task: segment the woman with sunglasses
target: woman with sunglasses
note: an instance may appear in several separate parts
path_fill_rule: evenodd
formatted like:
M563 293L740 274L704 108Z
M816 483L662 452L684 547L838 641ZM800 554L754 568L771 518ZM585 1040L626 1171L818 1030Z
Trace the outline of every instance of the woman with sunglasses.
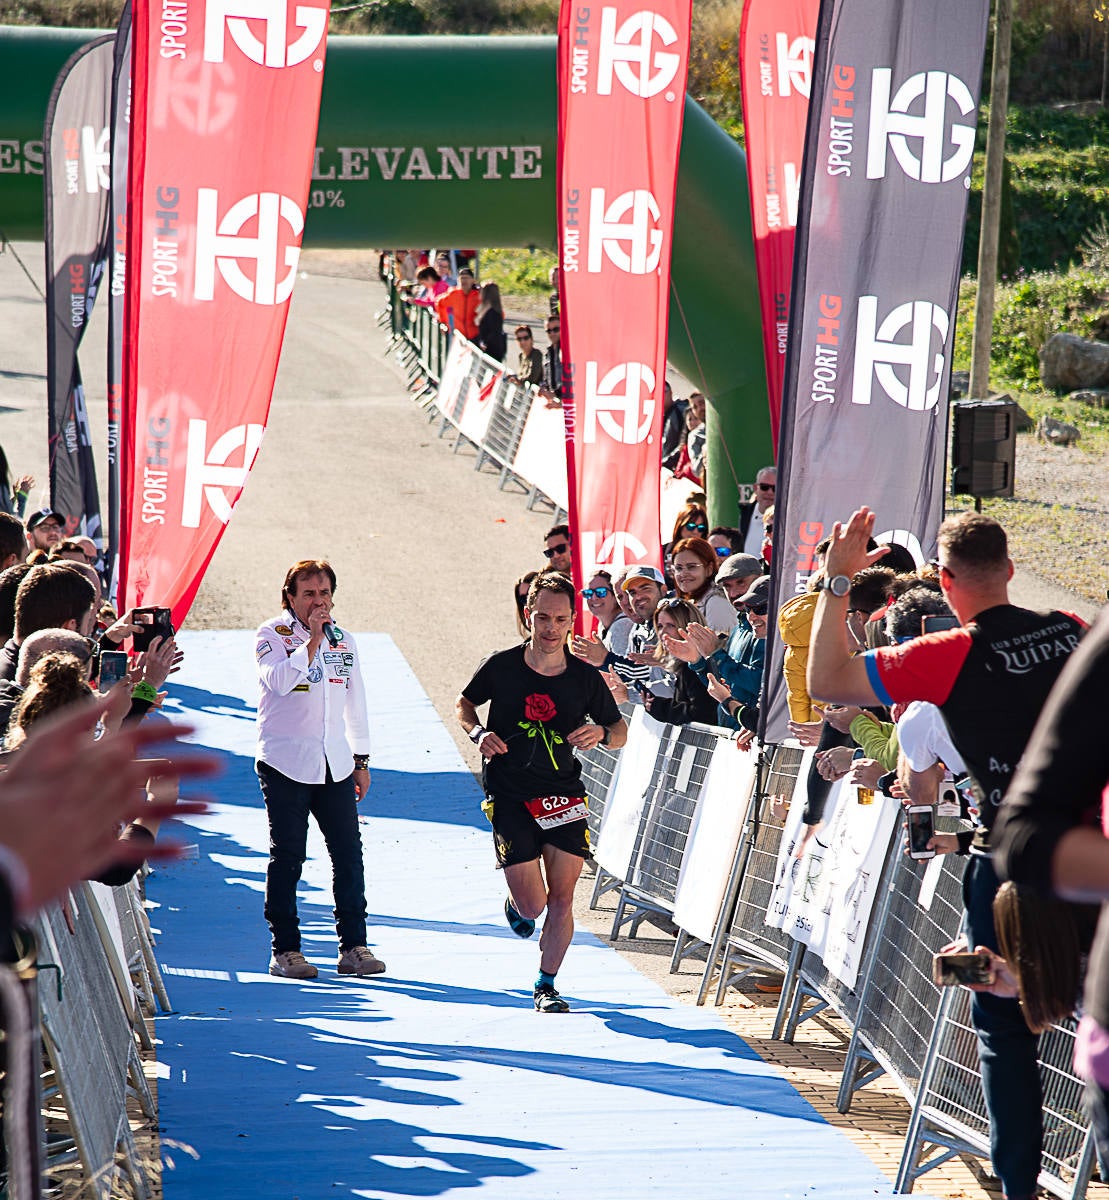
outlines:
M706 508L703 503L690 501L679 513L674 526L670 546L682 540L694 537L707 538L709 530Z
M595 617L600 628L601 640L610 653L626 658L633 623L623 612L609 572L602 569L596 572L581 593L591 614Z
M720 561L711 545L703 537L687 537L676 542L673 547L671 569L679 597L694 603L700 614L700 621L717 633L730 633L736 624L736 611L714 579Z
M695 605L688 601L676 598L665 598L658 603L652 621L658 643L653 657L673 680L673 694L669 697L658 695L650 691L643 692L643 702L648 713L657 720L674 724L686 724L694 721L709 724L717 724L717 703L709 694L704 684L687 664L672 656L664 646L664 638L676 638L686 630L690 624L699 623L700 615ZM627 701L626 687L612 675L605 674L617 703Z

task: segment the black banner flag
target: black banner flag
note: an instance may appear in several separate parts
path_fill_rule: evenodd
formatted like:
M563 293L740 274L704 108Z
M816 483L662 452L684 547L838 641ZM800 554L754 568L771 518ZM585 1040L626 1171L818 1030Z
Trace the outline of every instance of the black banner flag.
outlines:
M102 549L104 541L84 391L77 356L104 269L107 254L109 178L109 130L114 34L87 43L70 58L57 79L47 111L44 133L44 158L49 468L51 506L66 517L66 535L87 534Z
M774 530L773 610L806 589L817 544L861 503L877 511L880 540L899 540L919 559L932 555L942 514L949 385L963 234L990 0L938 0L926 5L892 5L886 0L823 0L819 18L795 250ZM768 648L763 718L765 741L783 739L787 718L780 641Z

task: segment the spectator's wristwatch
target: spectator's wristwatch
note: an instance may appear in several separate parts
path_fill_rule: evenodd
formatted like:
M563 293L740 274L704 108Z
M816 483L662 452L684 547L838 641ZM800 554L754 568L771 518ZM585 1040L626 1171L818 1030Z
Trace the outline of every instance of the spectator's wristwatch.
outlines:
M826 583L826 589L834 596L838 598L843 598L847 596L850 590L851 585L851 581L850 577L843 575L837 575L830 578Z

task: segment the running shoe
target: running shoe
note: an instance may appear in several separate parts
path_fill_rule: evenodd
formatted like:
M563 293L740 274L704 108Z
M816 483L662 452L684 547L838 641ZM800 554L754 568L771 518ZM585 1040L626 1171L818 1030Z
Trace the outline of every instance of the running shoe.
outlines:
M375 956L371 950L364 946L354 946L340 954L337 967L337 974L346 975L368 976L384 972L386 968L385 964Z
M316 967L309 963L299 951L278 952L273 953L269 967L269 973L275 976L296 979L312 979L317 977L318 971Z
M551 984L540 984L535 987L533 994L534 1005L537 1012L544 1013L565 1013L571 1011L568 1003Z
M513 906L510 898L506 897L504 908L506 919L513 932L520 938L527 939L533 935L536 926L534 920L523 917Z

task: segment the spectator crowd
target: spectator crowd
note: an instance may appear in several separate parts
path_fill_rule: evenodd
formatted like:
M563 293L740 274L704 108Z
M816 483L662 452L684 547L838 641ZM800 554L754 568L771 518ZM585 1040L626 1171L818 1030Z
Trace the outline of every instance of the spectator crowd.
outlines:
M965 936L936 953L974 955L982 970L971 1003L994 1166L1007 1200L1035 1197L1043 1142L1043 1101L1038 1060L1038 1036L1053 1023L1079 1011L1076 1066L1089 1082L1090 1110L1100 1152L1109 1155L1109 926L1097 931L1096 903L1109 895L1109 763L1104 736L1108 614L1087 638L1085 622L1069 611L1034 612L1011 603L1009 585L1014 569L1003 528L988 516L962 512L941 526L936 560L918 563L903 546L873 541L874 514L864 508L846 517L816 549L816 568L803 592L770 609L776 475L769 465L758 473L753 498L739 509L735 527L710 526L703 494L691 497L654 562L595 571L580 590L586 628L570 637L568 651L601 671L615 698L669 724L700 722L732 730L741 749L751 747L760 724L768 622L773 621L783 652L782 681L792 739L815 750L804 790L800 859L825 820L830 788L838 780L901 805L951 817L955 832L932 832L923 854L964 856ZM517 620L526 634L523 598L537 573L573 574L573 540L567 524L547 531L542 564L516 581ZM698 461L681 429L690 422L668 392L663 455ZM1078 992L1088 960L1084 1003Z
M137 609L119 616L104 600L99 551L91 538L66 536L66 517L49 509L33 512L25 522L15 512L0 511L0 936L3 963L15 962L21 950L21 925L48 901L64 897L70 885L87 878L115 885L129 880L147 859L175 856L180 847L156 842L161 821L174 813L202 811L197 804L178 804L179 778L211 773L216 763L207 755L180 756L173 747L183 731L157 713L167 693L163 688L183 658L172 635L154 633L150 610ZM34 483L25 476L16 486L15 497Z

